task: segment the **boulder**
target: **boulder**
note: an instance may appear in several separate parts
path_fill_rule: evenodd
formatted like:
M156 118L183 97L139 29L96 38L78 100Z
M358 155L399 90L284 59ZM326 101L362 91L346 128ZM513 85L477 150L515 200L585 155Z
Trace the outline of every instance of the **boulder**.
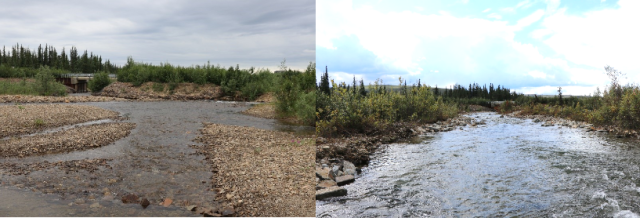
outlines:
M345 185L355 181L355 177L352 175L345 175L336 178L336 182L338 185L339 186Z
M357 169L354 164L350 162L345 160L344 162L343 160L343 171L345 175L355 175L356 173L356 169Z
M338 186L335 186L331 187L323 189L316 191L316 200L321 200L332 197L344 196L347 195L347 190L344 188Z

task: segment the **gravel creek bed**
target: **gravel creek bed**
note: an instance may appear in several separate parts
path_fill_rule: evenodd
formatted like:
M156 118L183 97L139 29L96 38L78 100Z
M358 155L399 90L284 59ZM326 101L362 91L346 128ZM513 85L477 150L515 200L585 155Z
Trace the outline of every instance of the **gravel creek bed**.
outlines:
M4 216L169 216L242 215L250 213L274 216L280 214L273 209L288 209L281 214L290 214L312 216L314 211L311 181L306 181L303 172L312 180L314 146L297 146L282 144L293 139L302 139L315 132L313 127L289 126L272 119L266 119L240 114L249 108L250 103L210 101L164 101L150 102L112 101L62 104L63 106L95 108L87 111L114 111L108 117L117 121L73 128L57 132L23 136L34 131L16 131L3 143L26 143L44 137L67 135L64 140L88 140L74 137L78 132L100 139L100 134L113 136L107 132L89 129L132 128L127 136L108 145L84 147L56 153L26 155L22 157L0 157L0 213ZM270 171L257 166L249 166L238 173L251 169L258 169L266 175L253 175L256 187L244 186L240 181L247 177L219 175L212 171L212 167L224 167L241 170L233 164L247 165L243 162L213 165L208 153L199 151L206 147L219 149L219 146L203 146L213 144L206 135L194 141L203 129L203 122L221 124L219 129L232 129L216 137L229 139L244 140L245 144L234 144L232 140L227 140L227 145L238 145L237 153L226 153L228 158L245 155L255 155L253 147L259 147L265 158L271 158L271 147L288 156L282 164L266 165ZM239 198L246 195L242 188L259 193L265 180L275 187L283 187L281 192L271 190L268 197ZM228 193L224 181L236 187L237 200L244 200L239 204L231 204L227 197ZM49 104L24 104L21 109L16 105L1 106L15 110L27 110L31 107L62 107ZM259 138L250 139L236 131L250 131L246 135L258 137L264 132L275 136L270 143ZM87 120L75 120L33 130L37 132L55 127L84 122ZM64 116L51 116L50 119L78 119L80 113L70 112ZM263 199L280 199L271 203L278 206L270 207ZM302 190L300 184L308 184L308 196ZM299 206L304 204L303 197L312 203L305 207ZM43 119L47 125L58 122ZM301 165L303 160L309 162L309 166ZM278 165L282 169L271 169ZM10 116L3 114L2 119ZM263 182L257 178L266 178Z
M119 113L92 106L64 104L35 104L33 105L8 105L0 106L0 139L10 136L33 133L47 128L56 127L96 120L107 119L113 119L118 118Z
M196 139L204 144L204 146L198 146L199 152L205 154L214 171L213 182L218 193L217 200L224 202L222 206L226 208L235 208L239 216L315 216L315 203L313 181L314 156L315 138L311 137L296 136L291 133L263 130L250 127L243 127L215 124L205 124L205 128L201 130L202 136Z

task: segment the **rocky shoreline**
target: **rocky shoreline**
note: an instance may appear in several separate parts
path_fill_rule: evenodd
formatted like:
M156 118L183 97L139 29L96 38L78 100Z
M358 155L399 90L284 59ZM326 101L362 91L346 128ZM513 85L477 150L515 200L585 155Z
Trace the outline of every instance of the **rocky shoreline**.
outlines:
M316 200L321 200L331 197L347 195L347 190L340 187L356 180L359 169L355 165L365 165L368 163L370 156L380 145L405 141L415 136L440 132L445 132L460 128L481 126L485 124L485 121L467 117L457 117L447 120L429 124L405 123L397 123L393 124L385 130L380 132L385 133L374 136L354 136L347 138L332 138L330 139L318 137L316 144Z
M537 123L541 123L541 126L546 127L551 127L556 126L561 127L578 128L583 129L587 132L608 133L613 135L618 138L635 138L640 139L640 135L638 131L625 129L615 126L611 125L597 126L586 122L580 121L575 121L562 118L553 117L548 115L522 115L519 110L506 115L513 117L527 119L531 119Z

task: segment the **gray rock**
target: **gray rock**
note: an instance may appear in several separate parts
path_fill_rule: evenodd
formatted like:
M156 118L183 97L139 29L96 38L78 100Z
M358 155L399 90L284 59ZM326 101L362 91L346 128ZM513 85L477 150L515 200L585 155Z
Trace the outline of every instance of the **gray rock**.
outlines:
M344 188L338 186L334 186L325 189L317 190L316 193L316 200L321 200L332 197L344 196L347 195L347 190Z
M336 178L336 182L338 185L339 186L345 185L355 181L355 177L352 175L345 175Z
M329 173L329 177L334 180L339 176L340 176L340 166L338 165L334 165L331 169Z
M235 212L234 208L232 207L228 207L226 208L222 211L222 215L225 216L232 216Z
M541 120L537 118L536 118L532 121L537 123L540 122L541 122Z
M350 162L345 160L344 162L343 160L343 170L344 174L349 175L355 175L356 173L356 168L354 164Z

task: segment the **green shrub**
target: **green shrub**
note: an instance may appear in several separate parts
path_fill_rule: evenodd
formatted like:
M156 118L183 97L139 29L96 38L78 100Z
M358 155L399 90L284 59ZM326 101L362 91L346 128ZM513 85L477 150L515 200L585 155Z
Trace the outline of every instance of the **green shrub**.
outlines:
M104 72L94 73L93 79L91 79L88 83L89 89L93 92L98 92L102 91L103 88L111 84L112 82L110 78L109 77L108 73Z
M36 81L32 84L35 91L40 95L52 95L63 96L67 94L66 90L66 86L60 83L56 82L54 77L49 67L41 67L38 73L35 77Z

